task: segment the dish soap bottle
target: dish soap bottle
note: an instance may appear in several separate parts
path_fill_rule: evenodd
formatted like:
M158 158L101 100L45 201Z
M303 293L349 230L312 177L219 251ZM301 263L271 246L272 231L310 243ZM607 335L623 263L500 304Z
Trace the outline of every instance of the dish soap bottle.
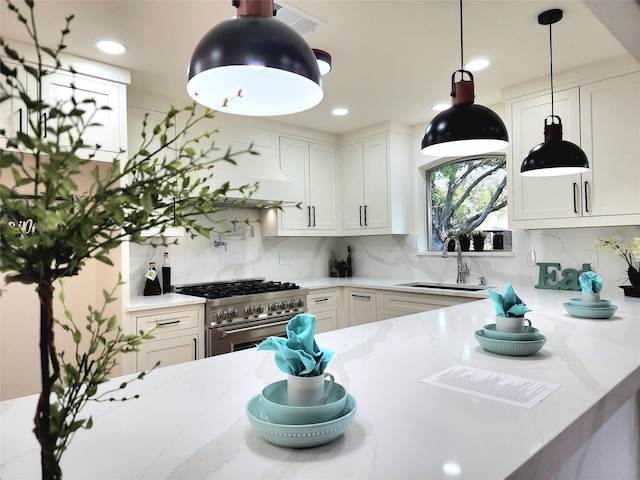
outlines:
M164 258L162 268L162 289L164 294L171 293L171 268L168 255L168 252L164 252Z
M330 277L338 277L337 260L335 255L335 251L332 250L331 253L329 261L329 271Z
M158 295L162 294L162 291L158 277L156 269L156 262L149 262L149 269L145 275L146 281L143 293L144 296Z

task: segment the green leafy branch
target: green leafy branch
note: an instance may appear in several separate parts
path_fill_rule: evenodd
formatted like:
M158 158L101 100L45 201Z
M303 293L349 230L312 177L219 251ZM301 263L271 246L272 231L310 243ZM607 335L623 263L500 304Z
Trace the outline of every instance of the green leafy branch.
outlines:
M133 380L121 382L118 390L109 390L98 395L98 387L107 381L117 364L117 359L120 354L135 352L143 342L154 338L151 332L140 332L136 335L124 333L115 315L106 316L105 312L108 305L116 301L115 292L123 283L120 278L117 284L110 292L103 290L103 301L99 310L89 306L84 329L79 327L73 319L73 314L67 307L63 281L61 280L61 290L59 298L63 306L66 321L56 320L63 330L72 336L75 349L73 353L73 361L66 361L64 351L59 352L58 356L62 367L59 381L53 385L52 392L57 400L51 403L51 433L56 435L55 456L58 461L79 429L90 429L94 423L92 417L78 418L79 413L89 400L101 401L107 398L112 401L116 400L111 394L125 388L131 381L141 379L152 370L157 367L159 363L149 370L141 372ZM129 397L122 397L117 400L124 401Z

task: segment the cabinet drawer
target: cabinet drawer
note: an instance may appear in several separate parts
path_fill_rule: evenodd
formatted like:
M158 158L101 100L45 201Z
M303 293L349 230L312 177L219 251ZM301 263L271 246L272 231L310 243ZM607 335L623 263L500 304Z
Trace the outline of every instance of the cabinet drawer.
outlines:
M323 307L334 307L334 308L338 305L338 301L339 295L337 290L328 290L309 294L307 298L307 305L308 309L312 314L314 310L325 308Z
M200 334L195 333L193 334L160 339L153 341L145 342L140 346L136 356L136 367L137 371L141 371L150 369L158 362L160 362L160 367L164 367L199 359L199 352Z
M383 301L383 307L385 312L392 311L398 311L407 314L418 313L459 304L478 300L479 299L459 296L434 295L424 294L384 294Z
M162 309L162 312L140 315L136 315L136 331L147 331L155 328L155 335L192 328L198 328L201 324L201 309L196 309L167 311L167 309Z

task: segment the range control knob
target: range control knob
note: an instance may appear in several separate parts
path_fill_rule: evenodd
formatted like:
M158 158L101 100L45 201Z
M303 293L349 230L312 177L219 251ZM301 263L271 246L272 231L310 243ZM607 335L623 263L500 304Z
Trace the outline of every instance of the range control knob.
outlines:
M257 304L255 307L255 312L258 314L260 314L264 312L264 306L260 304Z
M269 310L272 311L277 311L278 309L278 304L275 302L271 302L269 305Z
M295 306L295 301L293 300L289 300L287 303L287 305L289 309L293 309L296 305Z
M227 311L223 310L219 310L216 315L219 320L225 320L227 317Z
M281 311L282 310L286 309L287 305L288 304L284 301L282 301L279 303L279 307Z
M295 300L295 306L299 308L303 306L304 304L303 300L299 298Z
M248 306L245 306L244 311L245 315L249 316L254 314L255 309L254 306L250 305L246 305Z
M228 318L231 319L235 318L236 317L238 312L236 308L230 307L227 312L228 314Z

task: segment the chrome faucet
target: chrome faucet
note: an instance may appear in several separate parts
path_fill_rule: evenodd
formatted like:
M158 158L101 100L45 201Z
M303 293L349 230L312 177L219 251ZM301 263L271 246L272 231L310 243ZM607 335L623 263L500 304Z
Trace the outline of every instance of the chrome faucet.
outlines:
M457 277L456 284L465 284L465 276L469 274L469 270L466 263L463 263L462 258L462 253L459 238L455 237L445 237L444 244L442 252L442 258L448 258L447 247L449 240L453 240L455 245L455 249L457 253Z

